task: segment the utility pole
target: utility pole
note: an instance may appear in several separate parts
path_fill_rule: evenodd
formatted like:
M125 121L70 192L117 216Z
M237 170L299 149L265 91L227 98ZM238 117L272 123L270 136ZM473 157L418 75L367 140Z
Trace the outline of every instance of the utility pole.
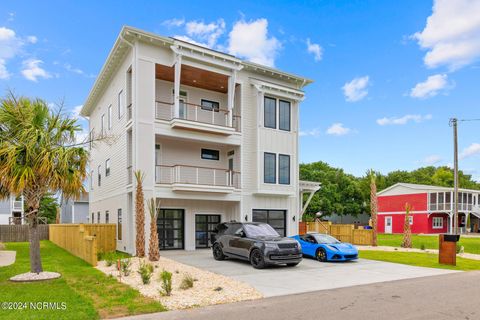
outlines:
M454 148L454 199L454 209L453 214L454 220L452 234L459 234L458 229L458 137L457 130L458 118L450 118L450 124L453 128Z

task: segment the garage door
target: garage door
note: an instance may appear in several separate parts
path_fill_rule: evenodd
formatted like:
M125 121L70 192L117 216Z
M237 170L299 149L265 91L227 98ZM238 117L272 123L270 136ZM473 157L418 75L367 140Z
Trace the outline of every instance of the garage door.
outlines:
M267 210L253 209L253 222L262 222L270 224L281 236L286 236L286 210Z

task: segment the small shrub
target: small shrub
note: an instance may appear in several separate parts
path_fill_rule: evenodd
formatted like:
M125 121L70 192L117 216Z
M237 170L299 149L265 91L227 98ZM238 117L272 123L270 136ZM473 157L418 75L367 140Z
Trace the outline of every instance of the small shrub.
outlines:
M456 252L457 254L465 252L464 251L464 247L458 244L456 246Z
M192 275L187 274L183 277L180 287L180 289L185 290L186 290L193 287L195 279L191 276Z
M422 243L420 247L421 250L425 250L426 249L425 244Z
M142 281L143 284L149 284L152 276L153 274L153 269L154 271L153 265L149 264L150 263L141 262L140 265L138 272L140 274Z
M163 270L160 275L160 279L162 282L162 286L161 295L166 296L170 296L172 291L172 273L165 270Z
M217 287L213 290L216 291L221 291L224 289L221 287Z
M123 259L120 264L121 268L121 272L122 272L124 276L129 276L131 272L131 259Z

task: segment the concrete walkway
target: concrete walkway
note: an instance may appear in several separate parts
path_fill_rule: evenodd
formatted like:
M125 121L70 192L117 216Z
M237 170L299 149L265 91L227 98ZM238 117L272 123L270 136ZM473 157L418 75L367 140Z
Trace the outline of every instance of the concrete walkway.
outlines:
M452 273L457 271L417 267L392 263L361 259L357 261L344 263L321 263L315 260L306 258L297 266L292 268L286 267L273 267L261 270L254 269L248 262L233 260L217 261L213 259L211 250L198 250L194 251L162 251L161 255L177 261L216 273L224 275L249 284L254 287L266 297L280 296L322 290L389 281L437 275Z
M10 265L14 263L16 258L16 251L2 251L4 250L0 251L0 267L2 267Z
M480 282L480 272L463 272L438 276L404 280L329 290L236 303L212 306L207 307L129 317L122 319L139 320L157 319L162 320L200 320L223 319L235 320L250 319L275 320L292 319L379 320L389 319L404 320L419 320L432 319L439 320L480 319L480 311L478 307L478 288L476 284Z

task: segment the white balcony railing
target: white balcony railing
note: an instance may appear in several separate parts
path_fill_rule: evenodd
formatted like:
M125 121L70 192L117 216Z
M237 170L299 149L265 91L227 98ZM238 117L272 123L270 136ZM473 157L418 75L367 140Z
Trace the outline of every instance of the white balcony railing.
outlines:
M181 102L180 106L178 119L188 120L188 121L204 123L225 127L230 127L228 123L228 110L226 109L209 110L199 105ZM174 103L160 101L156 101L155 108L155 113L156 119L165 120L170 120L175 119ZM240 132L240 116L236 115L233 115L232 120L232 126L236 131Z
M15 200L13 201L12 202L12 211L20 212L23 211L23 201L19 200Z
M155 175L156 183L161 184L175 184L198 185L202 185L220 187L232 187L236 189L240 188L240 173L231 170L183 165L165 166L167 165L157 165Z

